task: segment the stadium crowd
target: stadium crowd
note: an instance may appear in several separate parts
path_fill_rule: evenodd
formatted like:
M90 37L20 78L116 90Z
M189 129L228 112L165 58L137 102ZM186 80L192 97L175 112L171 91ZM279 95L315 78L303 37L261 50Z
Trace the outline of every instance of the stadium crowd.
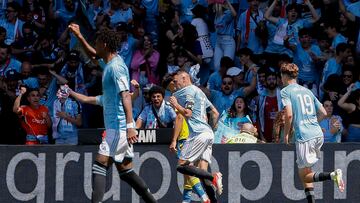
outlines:
M235 143L234 137L241 132L257 136L258 142L265 143L273 142L281 143L284 118L280 98L281 83L279 68L282 63L294 62L299 68L298 83L311 90L322 102L329 115L320 122L326 142L360 142L360 0L281 0L122 0L2 0L0 13L0 106L1 144L38 144L42 143L77 144L77 128L102 128L102 107L82 104L71 98L60 86L65 84L78 93L93 96L101 94L102 72L96 60L89 58L77 39L68 27L72 22L78 24L88 41L94 43L96 32L102 29L115 29L122 41L118 53L127 65L131 79L133 112L137 128L159 128L172 127L176 119L176 113L168 101L174 89L173 74L178 70L184 70L191 75L192 82L201 88L220 114L215 135L215 143ZM302 105L306 106L311 102L304 99Z

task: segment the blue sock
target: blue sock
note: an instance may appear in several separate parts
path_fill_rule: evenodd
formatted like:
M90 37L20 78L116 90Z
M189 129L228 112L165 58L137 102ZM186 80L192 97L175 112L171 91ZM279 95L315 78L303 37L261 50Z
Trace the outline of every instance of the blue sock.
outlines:
M191 201L192 190L190 189L184 189L183 192L183 199L182 203L190 203Z
M195 184L192 188L195 193L203 200L207 200L208 198L208 197L202 186L201 182L199 182Z

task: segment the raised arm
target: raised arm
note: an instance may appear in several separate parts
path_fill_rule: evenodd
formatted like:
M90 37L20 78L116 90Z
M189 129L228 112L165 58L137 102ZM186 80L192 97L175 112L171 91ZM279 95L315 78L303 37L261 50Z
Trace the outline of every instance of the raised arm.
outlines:
M90 57L95 57L96 55L96 51L86 40L83 36L80 31L80 28L78 24L72 23L68 26L68 27L71 32L75 35L82 45L87 53Z
M272 14L274 9L277 4L277 0L274 0L272 4L270 6L266 11L264 15L265 18L269 21L275 24L277 24L279 20L279 18L273 17Z
M346 103L346 101L351 93L352 91L353 86L354 88L354 84L351 84L348 88L346 93L340 98L338 102L338 106L345 110L347 113L351 113L352 112L356 109L356 105L351 103Z
M226 0L226 3L228 7L231 12L232 16L235 17L237 16L237 13L233 7L229 0Z
M81 102L82 103L86 103L96 105L98 105L96 99L96 97L83 95L83 94L78 93L74 91L69 88L66 91L73 97L77 100Z
M22 87L21 86L20 91L19 95L16 97L13 107L13 112L17 114L20 114L21 112L20 105L21 99L23 94L25 94L27 90L26 87Z
M343 0L339 0L338 3L339 3L339 7L340 11L344 16L350 20L350 21L355 22L356 18L353 14L347 11L343 2Z
M312 15L312 17L313 17L311 22L313 23L317 22L320 18L313 6L310 1L311 0L304 0L304 2L308 7Z
M58 74L54 71L53 70L49 70L49 73L56 78L56 79L60 85L63 85L68 83L68 80L62 76Z
M250 94L256 89L257 81L257 75L256 70L253 70L253 77L249 86L245 87L244 86L243 93L244 91L244 96L248 96Z

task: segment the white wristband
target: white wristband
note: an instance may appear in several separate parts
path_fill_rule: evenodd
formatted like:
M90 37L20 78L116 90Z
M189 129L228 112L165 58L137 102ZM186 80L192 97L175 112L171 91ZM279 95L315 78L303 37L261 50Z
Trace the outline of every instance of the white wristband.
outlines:
M135 128L134 123L132 121L131 123L127 123L126 126L127 129L131 128Z

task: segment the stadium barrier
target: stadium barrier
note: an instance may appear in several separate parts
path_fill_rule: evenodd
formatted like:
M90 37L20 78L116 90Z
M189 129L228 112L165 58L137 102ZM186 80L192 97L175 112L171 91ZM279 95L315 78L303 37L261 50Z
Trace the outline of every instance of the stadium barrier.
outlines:
M98 146L7 146L1 145L0 150L0 202L8 203L17 202L26 202L49 203L56 202L77 203L88 202L91 195L91 171L93 159ZM295 158L294 147L281 144L233 144L231 145L214 145L211 170L216 171L220 169L223 173L224 193L221 197L220 202L238 203L243 202L305 202L305 197L298 179ZM168 151L168 145L143 144L135 146L134 168L145 180L153 193L160 203L170 203L181 202L181 196L183 177L175 171L176 163L175 155ZM331 171L334 167L343 169L346 186L346 192L340 193L332 182L316 183L315 194L318 202L342 202L347 203L360 202L360 183L359 179L360 175L359 165L360 153L360 144L352 143L344 144L324 144L323 149L323 157L314 168L318 170ZM123 182L119 178L114 167L109 171L108 180L108 185L104 199L108 202L139 203L139 197Z

